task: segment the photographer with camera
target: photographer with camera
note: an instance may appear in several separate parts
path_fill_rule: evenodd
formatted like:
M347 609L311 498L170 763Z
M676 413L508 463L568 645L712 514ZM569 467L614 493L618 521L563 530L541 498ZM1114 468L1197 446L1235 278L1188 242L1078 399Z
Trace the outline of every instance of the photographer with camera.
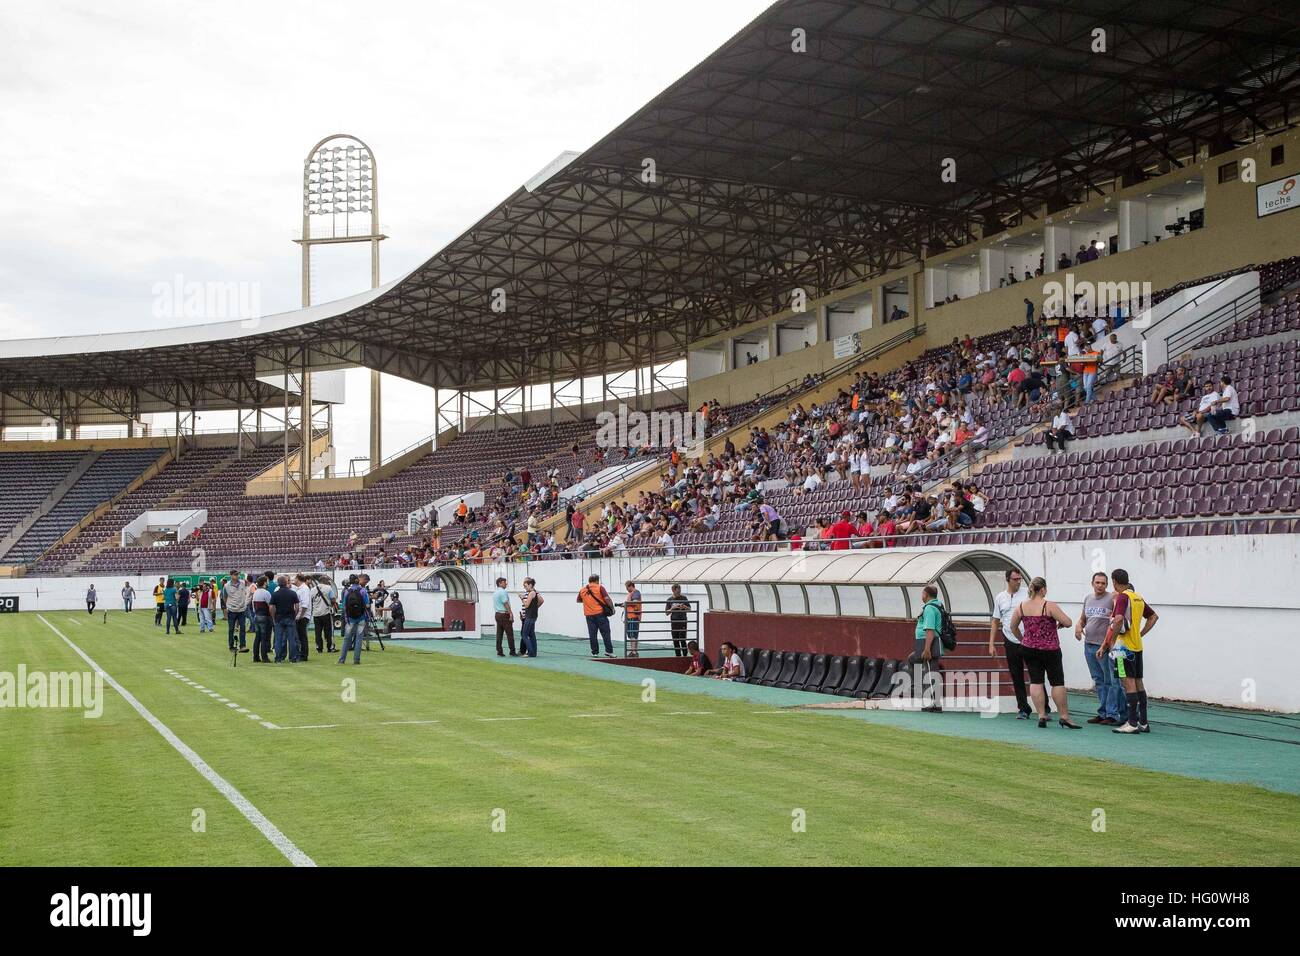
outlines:
M404 608L401 602L400 593L396 591L390 592L389 616L389 631L400 631L404 630L405 620L405 615Z

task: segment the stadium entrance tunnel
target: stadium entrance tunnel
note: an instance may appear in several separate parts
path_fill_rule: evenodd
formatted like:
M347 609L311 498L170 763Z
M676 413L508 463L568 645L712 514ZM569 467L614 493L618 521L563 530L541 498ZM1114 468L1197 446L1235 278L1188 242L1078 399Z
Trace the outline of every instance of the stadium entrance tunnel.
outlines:
M764 650L796 659L789 670L773 680L760 673L756 682L798 689L825 690L809 686L818 669L817 657L825 656L829 669L839 657L843 668L875 668L882 681L873 688L858 687L840 696L872 697L887 686L883 672L889 662L902 667L914 650L915 621L923 606L922 587L934 583L958 630L958 647L943 654L942 670L975 676L993 697L1002 698L1010 689L1001 648L993 659L987 653L987 625L994 612L994 596L1006 586L1006 572L1017 569L1027 581L1030 575L1012 558L996 551L963 549L934 550L856 549L824 552L781 551L758 554L673 557L654 562L638 573L641 584L706 589L710 607L703 617L703 649L714 662L724 641L755 652L755 663ZM811 669L808 679L798 680L806 656Z
M476 614L479 592L475 579L463 568L445 565L407 569L400 574L394 583L394 588L401 588L408 618L413 621L438 621L449 636L478 636ZM419 632L425 629L413 627L407 630Z

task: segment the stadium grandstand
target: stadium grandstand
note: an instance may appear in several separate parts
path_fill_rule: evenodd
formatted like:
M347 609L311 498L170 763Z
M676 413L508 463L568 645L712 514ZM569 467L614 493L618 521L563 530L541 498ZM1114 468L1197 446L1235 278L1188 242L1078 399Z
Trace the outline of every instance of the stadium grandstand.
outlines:
M0 597L57 622L84 610L91 585L107 626L155 632L118 611L127 590L163 622L168 579L185 580L225 638L227 577L277 571L344 595L363 572L375 604L400 591L402 614L379 613L376 633L455 667L508 667L534 590L550 598L535 625L549 669L619 685L660 679L686 714L735 705L735 714L816 710L944 736L944 746L1009 744L1263 792L1259 838L1234 834L1242 853L1178 844L1178 862L1294 862L1296 807L1300 656L1295 652L1300 515L1300 212L1300 25L1276 6L1258 2L932 3L781 0L587 150L563 157L411 271L362 294L252 321L0 342ZM1056 600L1083 642L1088 592L1099 572L1122 608L1140 588L1161 624L1148 639L1151 697L1096 669L1065 628L1048 679L1011 634L1012 601ZM330 375L356 367L429 386L428 438L349 475L336 465ZM904 674L939 678L939 697L910 692L904 714L889 710ZM935 600L954 641L935 665L925 634ZM1020 740L1021 726L1076 727L1097 716L1067 743ZM323 707L267 730L340 726ZM223 676L159 658L182 686ZM1232 816L1236 789L1183 827ZM237 429L203 432L200 415L232 412ZM608 717L602 689L572 717ZM1068 861L1106 862L1070 839ZM567 859L551 846L529 861ZM365 860L403 861L392 847Z

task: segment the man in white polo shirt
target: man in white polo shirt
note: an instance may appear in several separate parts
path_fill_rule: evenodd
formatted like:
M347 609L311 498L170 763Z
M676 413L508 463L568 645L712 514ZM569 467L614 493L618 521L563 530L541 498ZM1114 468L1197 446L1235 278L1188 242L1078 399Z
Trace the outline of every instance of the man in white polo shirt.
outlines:
M1064 341L1068 356L1072 356L1081 354L1081 344L1080 337L1076 329L1071 327Z
M1027 695L1024 674L1025 669L1020 642L1011 631L1010 623L1013 612L1028 596L1028 591L1023 584L1023 578L1019 570L1011 569L1006 572L1007 589L994 596L994 614L990 622L988 650L990 657L996 657L996 638L1000 629L1004 641L1005 655L1018 707L1018 719L1027 719L1031 712Z

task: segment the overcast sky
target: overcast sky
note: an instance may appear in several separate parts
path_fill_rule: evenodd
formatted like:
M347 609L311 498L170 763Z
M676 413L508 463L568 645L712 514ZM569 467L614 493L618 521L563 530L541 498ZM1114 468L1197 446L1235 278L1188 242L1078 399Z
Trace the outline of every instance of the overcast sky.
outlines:
M770 0L432 0L171 2L140 0L123 3L4 0L0 16L0 339L155 328L196 321L158 316L157 286L174 281L248 283L265 315L300 305L300 254L291 240L300 226L301 163L310 146L330 132L351 132L373 147L381 178L382 278L385 282L421 263L564 150L584 150L730 37L770 4ZM369 286L367 247L358 245L317 258L316 302L341 297ZM395 382L386 401L386 453L428 434L433 419L404 411L419 392ZM365 396L354 388L339 420L358 427ZM350 435L342 440L349 454L366 443Z

